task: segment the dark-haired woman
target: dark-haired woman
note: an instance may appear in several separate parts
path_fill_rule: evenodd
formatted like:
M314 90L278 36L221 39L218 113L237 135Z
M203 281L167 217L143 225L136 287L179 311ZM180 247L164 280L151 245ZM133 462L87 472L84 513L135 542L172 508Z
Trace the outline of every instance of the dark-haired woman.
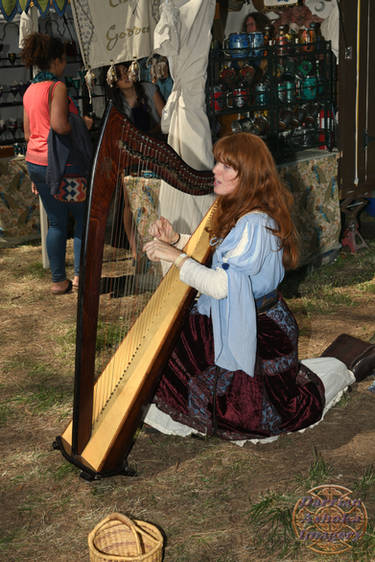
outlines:
M280 182L272 156L265 144L259 137L244 132L222 138L215 144L214 190L217 195L217 206L209 228L211 243L214 249L211 268L204 266L184 254L180 248L186 241L186 236L177 234L166 219L160 218L150 229L154 239L143 247L150 259L170 262L180 269L180 280L200 291L201 295L190 314L157 388L154 400L157 407L177 421L205 434L216 433L222 437L238 440L254 437L267 437L307 427L321 418L325 401L325 389L319 377L298 361L298 329L295 319L278 290L286 268L294 268L297 262L297 236L290 214L292 195Z
M242 30L247 33L260 32L264 32L266 26L270 25L270 22L266 15L259 12L251 12L245 17Z
M120 63L111 68L107 75L107 82L110 87L109 96L118 110L125 114L128 119L135 125L137 129L150 135L156 138L162 138L160 123L163 108L165 103L157 87L153 84L149 82L140 82L132 78L129 71L130 63ZM132 253L134 259L138 268L140 263L137 259L137 254L136 229L131 211L127 192L124 185L123 193L124 201L124 206L122 218L126 234Z
M153 84L149 82L141 82L131 79L129 72L130 63L119 63L114 68L114 75L109 83L110 87L109 94L115 106L126 115L135 126L141 131L159 138L161 134L160 123L162 112L165 103L157 87Z
M64 202L55 198L47 181L48 153L48 136L51 128L60 135L69 135L72 129L69 117L70 113L78 115L78 110L68 95L65 83L59 80L66 67L65 45L61 40L41 33L32 33L24 39L22 57L26 66L31 67L36 66L39 71L26 91L23 98L24 114L24 132L27 143L26 161L34 192L40 196L47 215L49 224L46 243L52 278L51 292L56 295L64 294L71 291L73 285L78 287L81 243L85 206L85 202ZM65 262L68 222L70 214L75 218L74 235L74 283L66 278ZM78 169L71 165L68 173L73 177L76 172L78 176ZM92 120L85 116L84 121L88 129L92 126Z

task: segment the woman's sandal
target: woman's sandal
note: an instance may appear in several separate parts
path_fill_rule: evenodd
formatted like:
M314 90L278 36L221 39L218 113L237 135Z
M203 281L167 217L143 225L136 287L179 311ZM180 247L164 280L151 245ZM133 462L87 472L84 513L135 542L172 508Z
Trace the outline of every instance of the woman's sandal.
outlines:
M61 295L66 294L71 292L72 290L73 285L71 280L68 280L68 284L65 289L59 289L57 290L51 289L51 293L54 295Z

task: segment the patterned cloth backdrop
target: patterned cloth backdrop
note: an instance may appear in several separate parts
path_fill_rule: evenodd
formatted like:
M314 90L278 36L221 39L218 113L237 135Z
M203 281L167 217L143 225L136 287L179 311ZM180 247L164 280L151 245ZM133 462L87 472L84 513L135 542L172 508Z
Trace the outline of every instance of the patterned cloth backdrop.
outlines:
M337 153L327 153L318 156L279 166L280 176L295 197L294 219L301 237L301 250L300 265L307 264L318 257L340 248L341 219L337 178ZM0 246L12 245L29 240L40 238L39 225L39 211L38 200L31 192L30 180L27 174L25 163L22 156L10 159L0 158ZM147 239L149 226L158 216L160 180L155 179L124 177L131 209L136 224L140 244Z
M11 159L5 158L0 158L0 247L10 246L36 239L40 239L40 234L39 225L40 223L38 198L31 192L31 183L28 175L24 158L19 156Z
M341 247L339 240L341 228L341 219L337 175L337 153L329 153L319 157L315 157L298 161L291 164L285 164L279 167L280 176L293 194L295 199L294 221L299 232L301 244L300 265L304 265L329 252L337 250Z

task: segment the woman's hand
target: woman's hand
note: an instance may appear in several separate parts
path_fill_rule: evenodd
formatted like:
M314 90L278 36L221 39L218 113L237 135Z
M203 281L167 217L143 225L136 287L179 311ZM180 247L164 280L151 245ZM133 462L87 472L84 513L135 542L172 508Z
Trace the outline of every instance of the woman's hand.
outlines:
M176 259L182 252L169 244L165 242L155 238L147 243L143 246L143 251L145 251L148 258L152 261L159 261L161 260L173 263Z
M94 123L94 119L91 117L87 115L84 115L83 118L83 122L84 120L87 129L90 130L92 129Z
M160 217L157 221L150 226L149 230L149 234L155 238L159 240L168 244L175 244L179 239L179 234L175 232L170 222L164 217Z
M39 195L39 193L34 182L31 182L31 190L34 195Z

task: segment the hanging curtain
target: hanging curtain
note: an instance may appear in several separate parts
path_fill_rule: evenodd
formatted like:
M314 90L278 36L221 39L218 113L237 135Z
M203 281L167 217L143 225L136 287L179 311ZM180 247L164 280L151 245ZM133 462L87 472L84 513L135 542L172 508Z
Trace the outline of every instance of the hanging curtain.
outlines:
M60 17L64 14L70 0L0 0L0 10L2 14L7 21L11 21L14 17L17 14L28 11L30 7L34 6L38 9L40 16L45 16L52 7Z
M171 76L174 81L173 88L163 112L162 121L162 130L168 134L168 142L187 164L198 170L212 169L213 161L211 133L206 110L205 91L208 57L211 41L211 29L215 13L216 0L162 0L160 18L154 33L155 51L168 57ZM171 221L176 229L181 232L192 232L200 222L213 200L213 195L201 196L190 196L171 189L166 183L162 182L160 192L160 213Z
M206 169L212 167L212 152L210 128L206 113L205 90L208 57L211 41L211 29L214 17L216 4L215 0L164 0L161 5L161 16L154 33L155 51L160 54L168 57L171 75L174 81L174 85L163 112L162 123L163 130L169 135L168 142L179 154L185 162L196 169Z

